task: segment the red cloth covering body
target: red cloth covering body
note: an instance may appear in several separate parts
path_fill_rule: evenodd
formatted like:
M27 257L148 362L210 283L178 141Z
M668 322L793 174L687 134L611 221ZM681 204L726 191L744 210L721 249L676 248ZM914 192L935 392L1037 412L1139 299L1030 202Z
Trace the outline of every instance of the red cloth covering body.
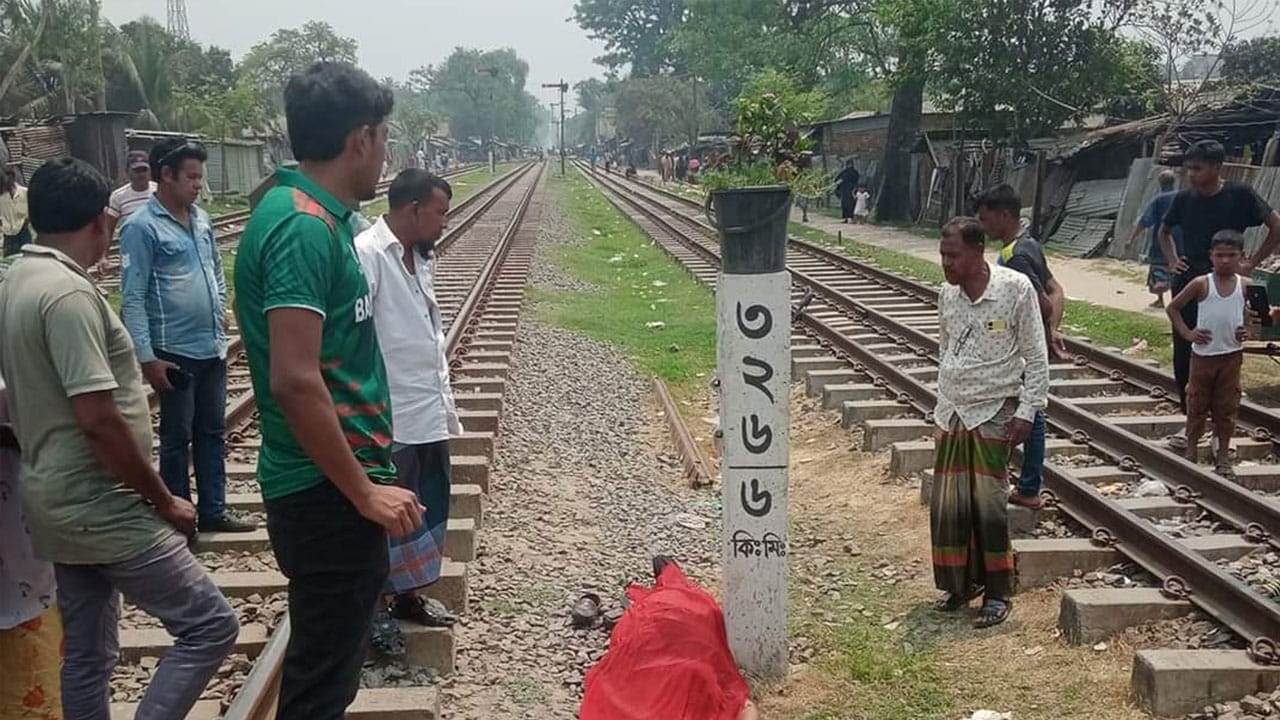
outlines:
M674 562L664 567L653 589L633 584L626 591L631 604L613 631L606 656L586 674L586 686L580 720L735 720L747 701L750 691L729 648L722 610L713 596L688 579Z

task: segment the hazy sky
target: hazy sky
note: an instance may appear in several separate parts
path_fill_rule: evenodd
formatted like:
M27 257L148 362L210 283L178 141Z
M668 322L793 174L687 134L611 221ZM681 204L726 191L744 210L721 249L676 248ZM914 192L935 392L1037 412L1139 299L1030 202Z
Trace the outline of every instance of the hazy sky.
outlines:
M329 22L339 33L359 40L359 63L374 76L405 79L412 68L441 62L457 45L485 49L512 47L531 66L527 89L545 103L555 101L555 92L537 86L563 78L570 84L602 72L591 60L604 51L570 20L574 0L302 0L186 0L189 24L193 40L228 48L237 60L252 46L282 27L296 27L311 19ZM102 7L107 18L117 25L147 14L165 23L167 0L103 0Z

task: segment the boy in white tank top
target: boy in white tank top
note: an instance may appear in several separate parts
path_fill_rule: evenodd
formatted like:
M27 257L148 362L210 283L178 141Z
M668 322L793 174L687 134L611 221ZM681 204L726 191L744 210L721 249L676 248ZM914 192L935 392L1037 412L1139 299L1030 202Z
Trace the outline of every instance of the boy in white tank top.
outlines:
M1195 462L1198 442L1204 430L1206 420L1211 416L1216 440L1215 472L1225 477L1234 478L1229 452L1241 395L1240 381L1243 356L1242 343L1246 336L1246 309L1245 294L1250 281L1237 273L1244 250L1244 236L1236 230L1221 230L1213 236L1210 250L1213 272L1195 278L1175 297L1166 310L1175 331L1192 344L1192 356L1186 396L1186 420L1187 457ZM1181 310L1189 302L1199 302L1196 327L1192 328L1182 319Z

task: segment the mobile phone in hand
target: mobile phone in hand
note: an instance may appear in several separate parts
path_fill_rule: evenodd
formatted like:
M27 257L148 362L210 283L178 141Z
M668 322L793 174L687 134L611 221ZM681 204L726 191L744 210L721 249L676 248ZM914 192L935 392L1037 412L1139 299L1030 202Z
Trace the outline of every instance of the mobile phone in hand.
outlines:
M166 369L166 376L170 384L174 390L185 390L190 386L191 376L187 372L178 367L170 367Z
M1246 297L1251 313L1257 317L1262 326L1270 328L1273 324L1270 303L1266 287L1262 285L1250 285L1246 291Z

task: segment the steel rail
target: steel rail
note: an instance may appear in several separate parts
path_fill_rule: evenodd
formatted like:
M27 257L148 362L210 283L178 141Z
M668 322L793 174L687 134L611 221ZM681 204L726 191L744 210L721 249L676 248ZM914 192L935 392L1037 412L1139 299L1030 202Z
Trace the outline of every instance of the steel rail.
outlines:
M1194 603L1247 640L1254 659L1269 662L1280 660L1275 640L1280 637L1280 608L1214 564L1162 532L1142 518L1100 495L1092 485L1079 480L1050 462L1045 464L1045 483L1062 510L1093 532L1095 542L1117 550L1163 581L1167 593ZM936 404L936 392L898 368L883 361L844 334L810 315L801 316L801 321L825 345L848 357L858 357L867 368L873 368L877 383L899 391L899 400L919 410ZM931 337L831 288L804 273L792 270L799 283L822 292L821 299L887 334L925 354L937 353L937 343ZM685 246L717 266L719 254L657 216L658 212L622 195L621 191L590 176L600 186L619 196ZM1074 421L1104 426L1100 434L1112 448L1132 449L1150 447L1143 439L1110 427L1066 401L1055 400ZM1105 452L1107 448L1091 437L1076 434L1077 438ZM1257 504L1258 497L1248 494L1250 504ZM931 423L932 410L923 413Z
M661 408L665 416L672 439L683 466L686 478L695 487L701 487L712 483L707 461L694 439L663 379L655 375L653 379L653 385Z
M1064 342L1078 365L1091 368L1118 381L1127 383L1154 397L1175 397L1178 390L1174 377L1157 368L1096 345L1069 337ZM905 294L936 305L938 301L938 289L932 286L859 261L801 238L790 236L789 243L794 247L821 257L895 289ZM1243 399L1239 412L1239 420L1256 439L1273 441L1280 450L1280 411ZM702 209L702 204L676 193L640 180L631 180L636 184L698 210Z
M1280 507L1236 483L1227 480L1169 450L1114 425L1065 398L1050 392L1049 399L1054 412L1046 418L1050 428L1065 436L1076 438L1115 460L1127 471L1139 471L1168 485L1179 499L1192 502L1229 523L1251 540L1280 547ZM873 319L874 324L910 351L937 362L938 345L935 338L854 299L801 271L792 269L794 277L857 316ZM875 282L888 285L918 299L937 305L937 291L884 270L856 262L840 254L793 238L790 243L809 253ZM1078 362L1117 381L1124 380L1125 370ZM713 233L714 229L699 219L683 216L668 207L669 212L707 233ZM1124 358L1128 365L1143 369L1148 376L1161 375L1158 370ZM660 193L696 207L696 203L667 192ZM1091 345L1072 341L1076 346L1098 350ZM1150 392L1155 397L1165 397L1164 392Z
M291 630L287 612L281 619L254 663L240 690L232 700L223 716L223 720L268 720L274 717L279 693L281 673ZM533 166L539 165L538 176L522 197L515 216L505 228L498 243L446 335L446 349L452 363L454 357L468 343L473 332L456 333L454 329L463 324L473 326L477 319L471 316L482 306L481 299L488 295L524 216L540 178L542 166L535 162L511 172L495 181L472 197L476 197L500 185L498 192L473 215L485 212L497 198L509 191L516 183L506 181L520 171L520 178ZM456 209L460 210L468 206L465 202ZM252 392L245 397L252 403Z

